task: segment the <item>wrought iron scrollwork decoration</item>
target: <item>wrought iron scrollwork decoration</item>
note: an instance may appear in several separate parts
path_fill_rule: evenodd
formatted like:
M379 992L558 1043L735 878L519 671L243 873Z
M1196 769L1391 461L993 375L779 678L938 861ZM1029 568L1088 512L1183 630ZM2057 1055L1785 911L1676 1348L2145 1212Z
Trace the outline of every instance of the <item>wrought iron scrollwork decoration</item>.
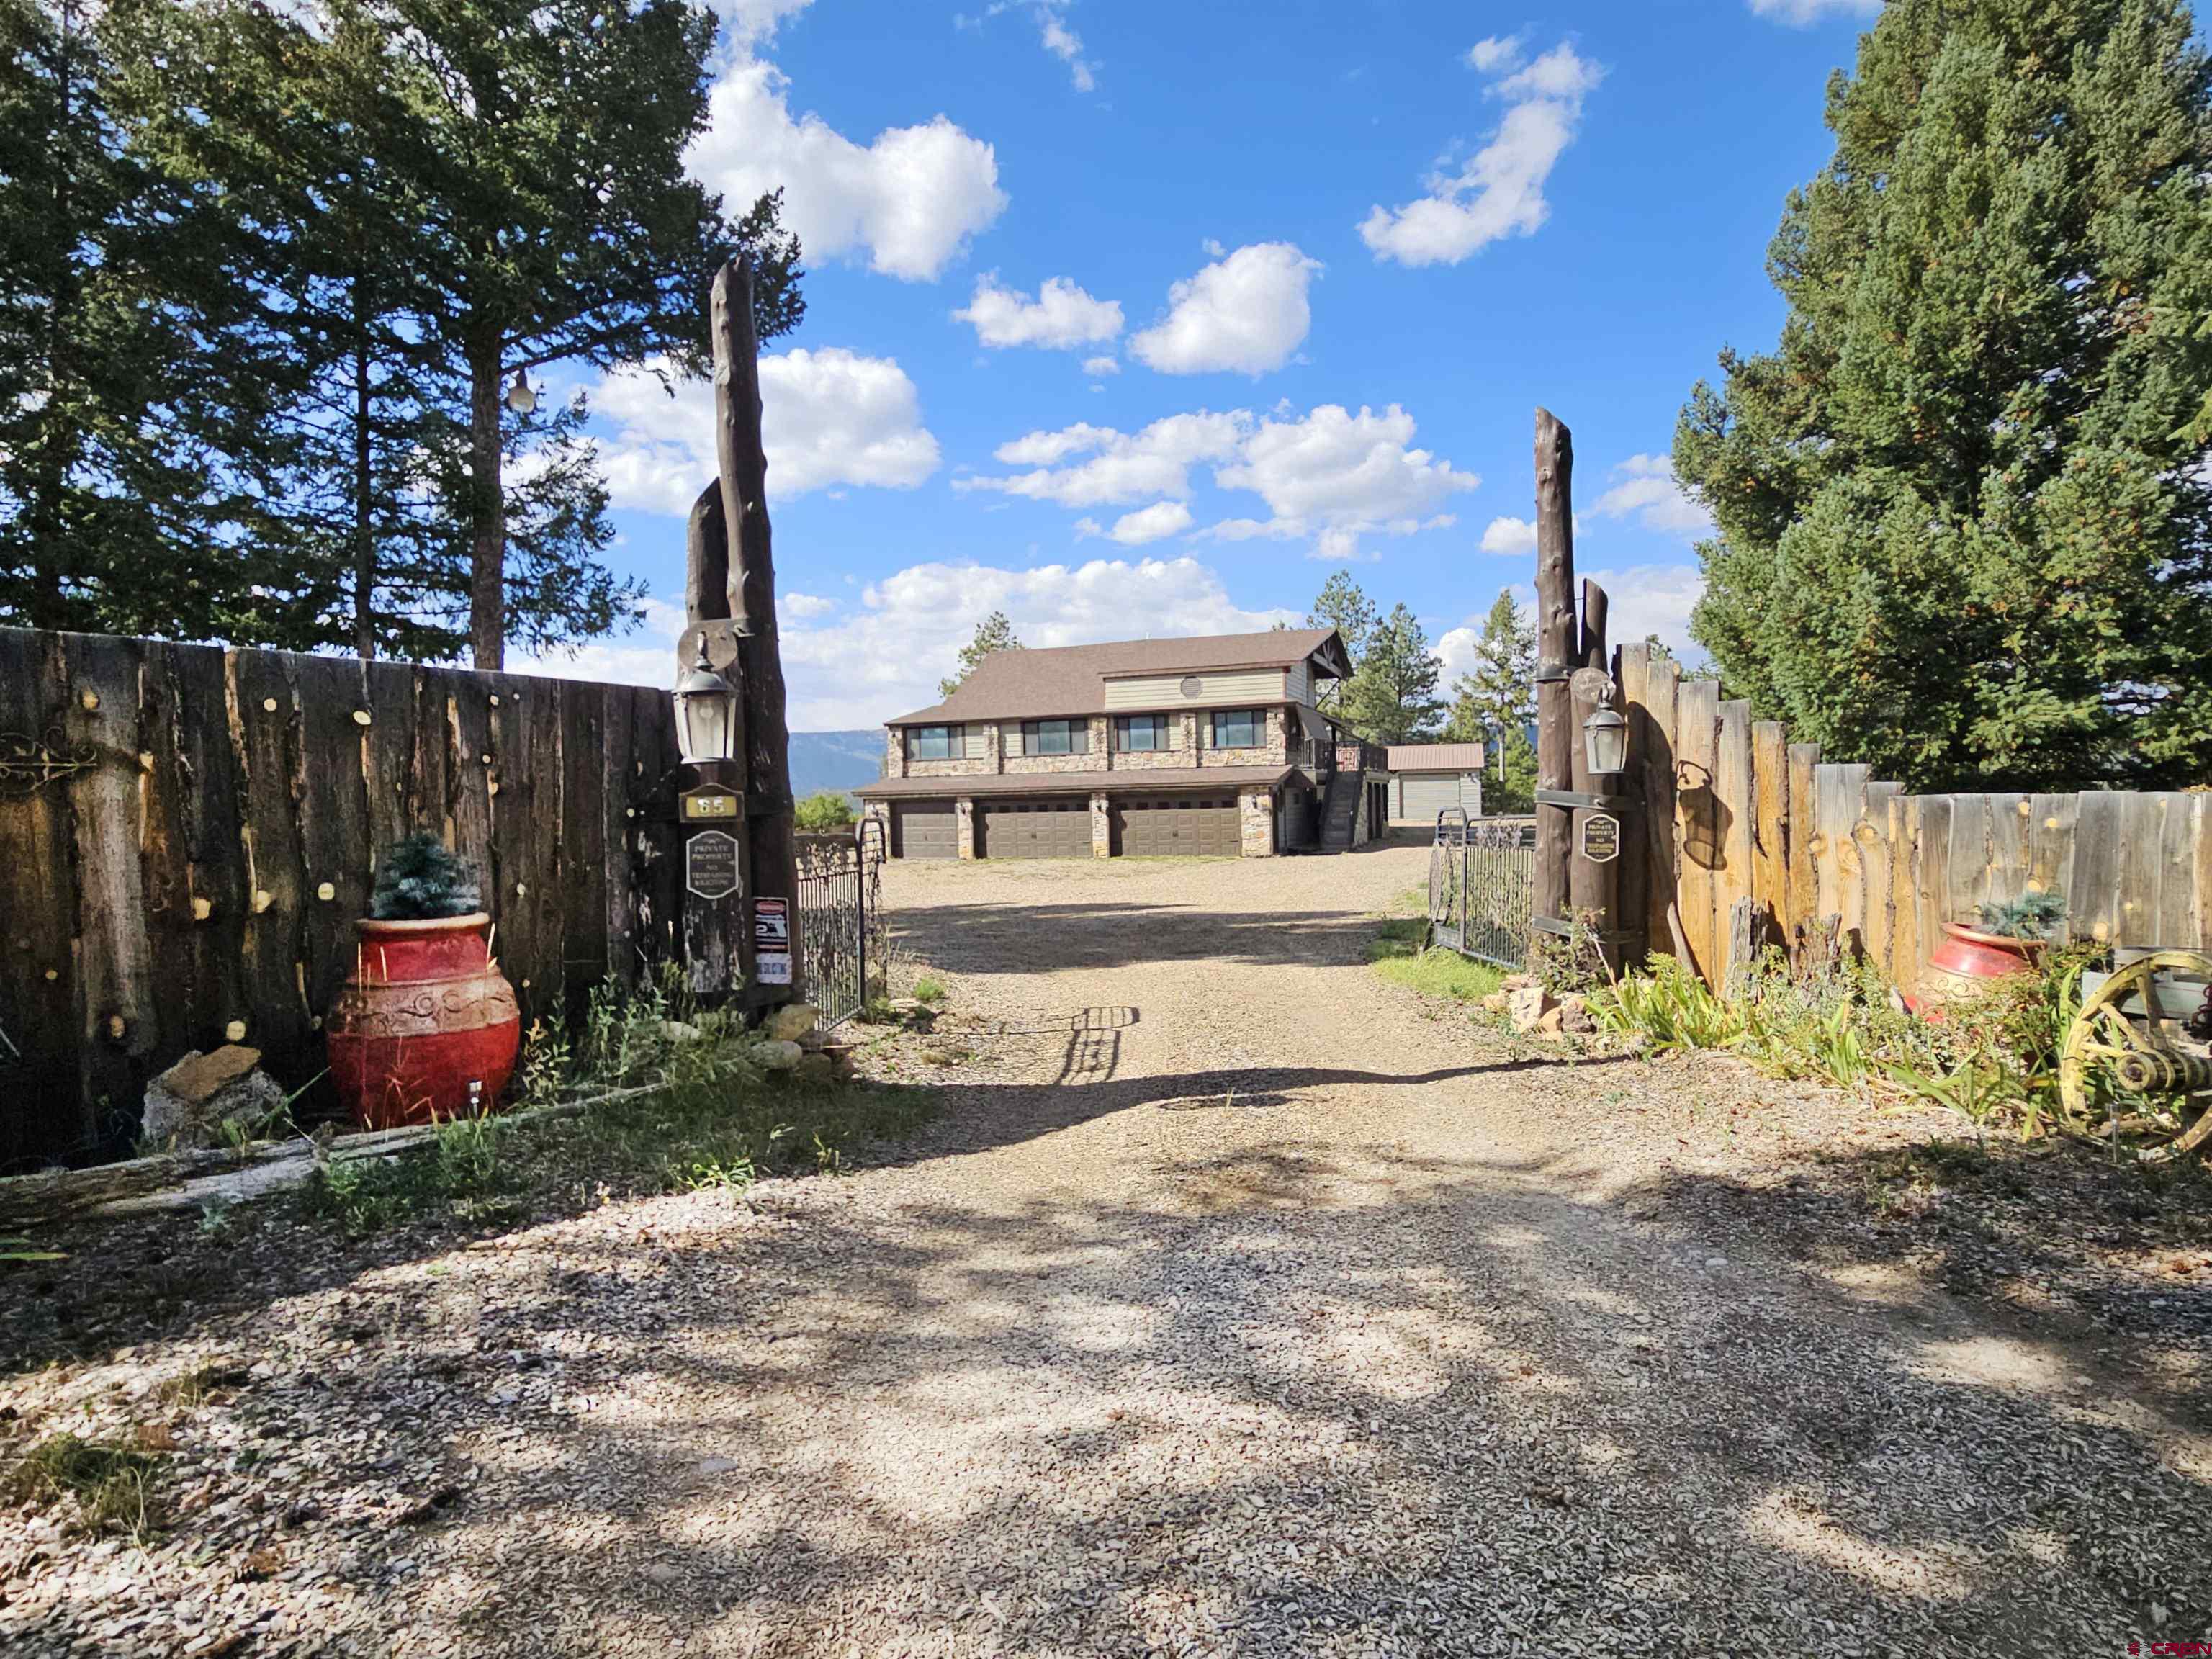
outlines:
M50 727L43 736L35 738L18 733L0 733L0 798L27 798L49 784L89 769L99 763L100 747L88 740L70 744L58 727Z

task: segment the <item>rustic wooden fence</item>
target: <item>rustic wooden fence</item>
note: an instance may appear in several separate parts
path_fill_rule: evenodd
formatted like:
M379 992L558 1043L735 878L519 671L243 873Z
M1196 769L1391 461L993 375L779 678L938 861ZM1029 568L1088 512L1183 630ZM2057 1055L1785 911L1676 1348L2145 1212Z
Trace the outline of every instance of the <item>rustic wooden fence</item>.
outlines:
M525 1024L549 1012L580 1012L591 985L665 952L676 907L675 869L641 805L677 760L671 698L659 690L281 653L0 629L0 1171L112 1154L130 1146L143 1083L187 1049L244 1041L288 1088L306 1085L322 1069L320 1018L353 963L353 920L365 913L376 860L385 847L416 827L435 830L482 868L495 951L520 998Z
M1682 945L1707 982L1723 986L1730 964L1730 917L1739 900L1753 901L1766 939L1787 939L1799 925L1840 915L1845 937L1904 989L1916 987L1944 921L1970 921L1980 902L2008 901L2033 889L2064 895L2069 936L2119 944L2212 950L2212 793L1906 795L1899 784L1871 779L1867 766L1821 763L1817 744L1790 744L1781 724L1752 720L1748 702L1721 699L1717 681L1682 678L1678 663L1638 646L1621 647L1615 659L1631 725L1631 756L1651 810L1643 902L1652 948L1675 949L1668 908L1676 908Z

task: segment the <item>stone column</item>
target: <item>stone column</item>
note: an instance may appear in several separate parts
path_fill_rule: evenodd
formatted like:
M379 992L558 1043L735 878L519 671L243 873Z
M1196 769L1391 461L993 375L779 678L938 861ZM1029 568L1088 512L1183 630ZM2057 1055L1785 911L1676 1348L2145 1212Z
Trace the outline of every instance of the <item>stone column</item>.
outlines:
M977 857L975 841L975 804L971 798L962 797L956 799L957 830L957 850L959 860L972 861Z
M1092 769L1111 769L1110 719L1105 715L1092 715L1088 721L1088 753L1085 758L1092 763Z
M1273 790L1263 787L1244 789L1239 795L1241 851L1244 858L1271 857L1275 852Z
M1106 858L1111 856L1111 818L1108 796L1102 793L1093 793L1091 798L1091 848L1093 858Z
M985 727L985 757L988 771L994 775L1004 772L1004 726L998 722L990 722Z
M906 776L906 766L902 729L895 727L886 728L885 758L883 775L885 778L893 779Z

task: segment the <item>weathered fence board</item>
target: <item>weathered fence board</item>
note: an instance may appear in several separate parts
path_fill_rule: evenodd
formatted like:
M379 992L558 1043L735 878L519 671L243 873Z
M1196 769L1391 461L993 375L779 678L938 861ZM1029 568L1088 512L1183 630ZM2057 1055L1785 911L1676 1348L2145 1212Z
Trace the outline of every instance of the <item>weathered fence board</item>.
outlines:
M354 933L384 848L416 827L434 830L482 868L496 950L528 1013L580 1012L592 981L652 960L676 907L672 861L657 855L641 804L677 760L671 700L658 690L210 647L0 629L0 735L91 747L92 765L0 798L0 1172L110 1155L129 1147L144 1081L188 1048L251 1042L282 1085L298 1088L322 1070L320 1019L354 961Z
M1668 896L1676 900L1686 947L1702 977L1722 986L1729 973L1729 918L1739 899L1753 900L1753 942L1838 917L1843 939L1907 991L1916 988L1946 923L1974 921L1979 908L2045 890L2064 896L2067 937L2130 945L2212 949L2212 793L1969 793L1908 798L1896 782L1872 779L1868 766L1821 762L1818 745L1790 743L1781 724L1748 721L1746 704L1721 701L1715 681L1680 678L1678 665L1624 648L1620 659L1637 772L1658 819L1674 830L1646 838L1651 949L1677 948L1665 925Z

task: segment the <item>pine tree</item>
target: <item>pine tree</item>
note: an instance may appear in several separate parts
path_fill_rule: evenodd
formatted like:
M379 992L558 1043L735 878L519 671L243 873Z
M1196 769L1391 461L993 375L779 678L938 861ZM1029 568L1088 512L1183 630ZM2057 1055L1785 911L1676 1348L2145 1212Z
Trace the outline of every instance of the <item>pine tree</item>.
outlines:
M1389 744L1418 741L1432 732L1443 705L1437 692L1442 669L1416 617L1402 602L1372 628L1357 671L1344 688L1337 716L1370 743Z
M949 698L983 659L996 652L1024 649L1006 616L995 610L980 621L969 642L960 650L955 675L939 682L939 698Z
M1452 710L1443 737L1449 741L1486 741L1500 745L1504 733L1521 729L1534 717L1536 641L1533 619L1514 602L1509 592L1501 592L1486 615L1475 648L1475 667L1457 678L1451 688Z
M1379 620L1376 607L1344 568L1330 574L1305 619L1309 628L1334 628L1338 633L1355 675ZM1342 717L1342 700L1348 682L1331 680L1321 686L1316 706L1331 716Z
M1677 428L1676 475L1713 514L1718 534L1700 548L1708 584L1692 624L1730 685L1804 739L1917 787L2057 789L2107 781L2175 786L2212 775L2212 476L2197 416L2212 386L2212 82L2180 0L1893 0L1861 43L1856 74L1831 84L1833 161L1789 203L1769 266L1791 309L1774 353L1723 356L1723 385L1697 386Z

